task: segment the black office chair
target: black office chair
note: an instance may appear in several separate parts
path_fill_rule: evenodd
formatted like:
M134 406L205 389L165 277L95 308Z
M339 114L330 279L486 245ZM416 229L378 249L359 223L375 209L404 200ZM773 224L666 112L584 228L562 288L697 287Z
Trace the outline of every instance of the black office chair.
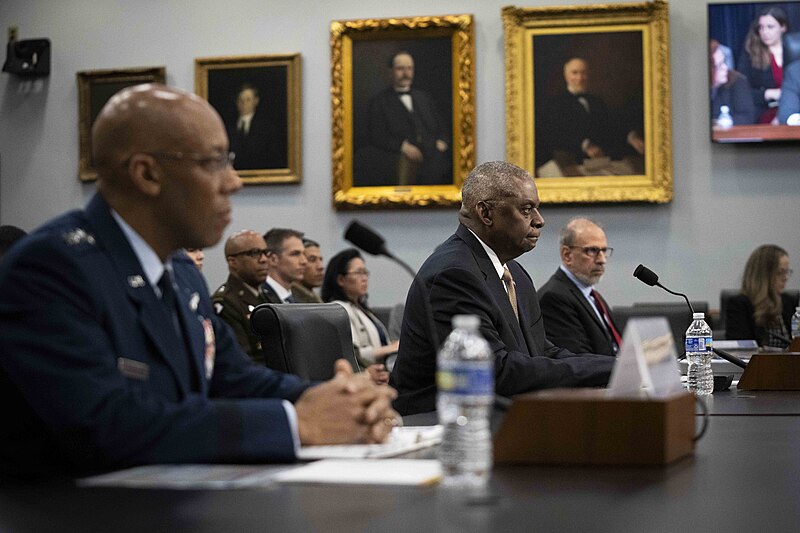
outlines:
M684 351L685 333L692 321L692 317L684 301L682 306L676 305L672 303L661 305L618 306L613 308L613 316L621 332L624 332L625 327L629 319L641 317L665 317L669 324L675 344L678 357L683 356Z
M783 63L784 69L792 62L800 59L800 32L784 33L782 42L783 48Z
M728 304L731 298L741 293L741 289L722 289L720 295L720 317L717 326L721 331L725 331L726 324L725 320ZM788 294L793 297L794 301L800 299L800 290L789 290L784 292L784 294Z
M295 374L306 379L322 381L333 377L334 361L340 358L348 360L354 369L358 368L354 353L349 319L346 311L341 305L333 303L323 304L262 304L256 307L250 316L251 327L261 338L267 367L283 372Z

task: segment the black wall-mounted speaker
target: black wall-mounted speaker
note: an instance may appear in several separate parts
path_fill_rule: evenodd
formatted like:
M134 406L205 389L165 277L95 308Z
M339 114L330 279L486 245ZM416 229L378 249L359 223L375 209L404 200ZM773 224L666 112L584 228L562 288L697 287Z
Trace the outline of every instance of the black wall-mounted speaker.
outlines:
M47 76L50 72L50 56L51 44L49 39L27 39L29 40L9 41L7 45L7 56L2 71L17 75L28 76Z

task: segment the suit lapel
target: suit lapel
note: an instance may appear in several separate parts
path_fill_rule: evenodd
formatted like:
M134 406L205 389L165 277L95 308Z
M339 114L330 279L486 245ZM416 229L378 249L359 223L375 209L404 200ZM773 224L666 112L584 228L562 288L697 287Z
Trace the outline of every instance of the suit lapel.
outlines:
M110 208L100 196L96 195L87 206L86 215L97 235L99 241L108 251L108 255L125 286L127 295L137 310L139 324L155 346L159 354L172 371L183 395L187 394L189 390L188 376L179 371L171 354L176 354L175 340L176 336L172 322L172 318L151 287L133 250L110 212Z
M517 345L522 346L526 344L525 337L523 336L519 321L513 310L503 283L498 276L494 266L480 243L472 233L464 226L460 225L456 233L470 248L482 273L496 305L501 312L504 319L507 323L513 334ZM522 299L518 297L518 303Z
M183 329L186 336L186 343L192 365L191 372L195 373L195 382L200 384L200 392L206 392L208 385L205 370L206 333L202 321L205 317L200 317L197 312L200 296L198 292L191 290L191 286L183 277L176 267L175 274L178 287L177 293L179 318L182 323Z
M557 277L568 289L571 295L580 303L607 340L609 346L613 346L613 340L608 329L598 316L597 312L592 305L583 295L580 290L568 277L560 268L557 272Z

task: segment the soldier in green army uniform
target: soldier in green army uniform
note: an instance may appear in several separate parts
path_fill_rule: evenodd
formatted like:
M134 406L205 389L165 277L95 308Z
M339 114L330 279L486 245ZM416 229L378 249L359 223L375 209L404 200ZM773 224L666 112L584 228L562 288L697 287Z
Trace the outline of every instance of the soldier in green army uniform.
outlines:
M268 271L266 243L261 235L251 230L243 230L230 236L226 242L224 250L229 270L229 276L226 282L216 290L212 297L216 314L230 325L244 351L258 364L264 364L264 358L259 337L250 327L250 314L257 305L264 303L282 303L262 289Z

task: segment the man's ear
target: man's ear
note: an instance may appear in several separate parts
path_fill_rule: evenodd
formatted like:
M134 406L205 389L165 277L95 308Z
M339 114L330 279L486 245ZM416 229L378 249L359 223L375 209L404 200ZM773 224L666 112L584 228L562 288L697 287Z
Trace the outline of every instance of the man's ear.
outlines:
M493 223L493 218L492 207L486 201L480 201L476 204L475 211L477 218L483 225L487 226L491 226Z
M151 156L146 154L135 154L128 160L128 172L132 184L134 188L146 196L155 197L159 195L164 179L164 174L155 163L155 159Z
M560 255L562 262L566 265L570 265L572 258L572 250L569 246L565 245L560 245Z

